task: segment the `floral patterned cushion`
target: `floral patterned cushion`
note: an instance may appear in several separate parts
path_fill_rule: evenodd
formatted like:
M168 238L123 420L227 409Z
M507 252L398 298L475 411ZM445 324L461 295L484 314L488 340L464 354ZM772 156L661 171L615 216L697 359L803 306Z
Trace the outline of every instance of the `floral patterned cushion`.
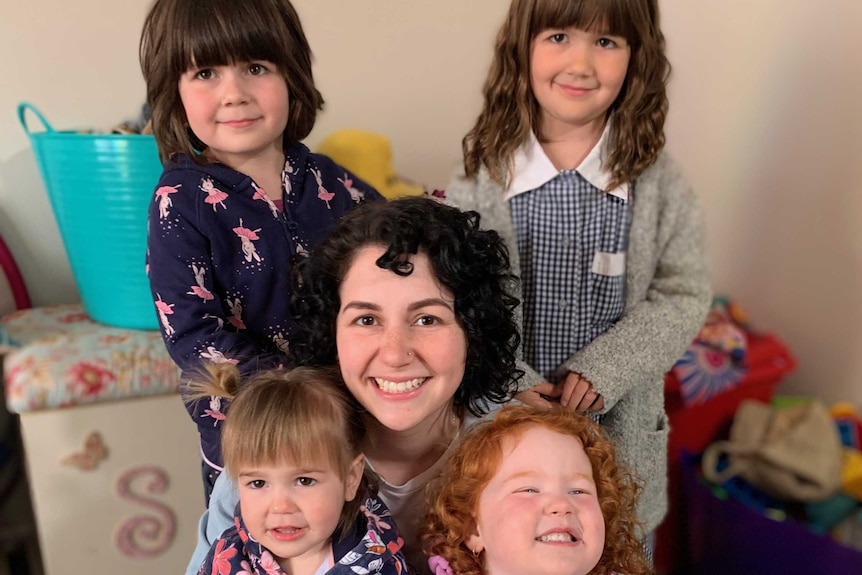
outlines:
M111 327L93 322L84 312L80 305L63 305L22 310L3 316L0 326L11 345L4 359L7 407L10 411L18 413L43 409L60 408L113 400L178 392L180 372L167 353L159 331L134 330Z

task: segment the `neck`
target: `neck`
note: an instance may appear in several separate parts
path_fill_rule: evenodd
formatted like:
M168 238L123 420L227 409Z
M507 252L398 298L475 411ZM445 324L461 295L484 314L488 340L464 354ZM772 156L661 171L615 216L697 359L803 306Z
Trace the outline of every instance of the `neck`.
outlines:
M450 407L412 429L401 431L394 431L384 427L375 419L368 417L366 438L363 450L377 473L390 485L402 485L425 471L438 461L454 439L461 427L461 421Z
M605 128L606 120L602 118L585 125L574 126L570 125L544 123L540 128L539 137L542 148L557 170L577 168L599 141Z
M285 163L285 155L281 147L272 147L253 155L243 156L234 155L228 158L215 158L233 169L250 177L257 185L265 190L270 199L277 200L282 198L281 187L281 176Z
M329 561L331 553L331 540L328 540L317 549L307 551L298 557L288 558L275 558L279 565L286 575L314 575L324 561Z

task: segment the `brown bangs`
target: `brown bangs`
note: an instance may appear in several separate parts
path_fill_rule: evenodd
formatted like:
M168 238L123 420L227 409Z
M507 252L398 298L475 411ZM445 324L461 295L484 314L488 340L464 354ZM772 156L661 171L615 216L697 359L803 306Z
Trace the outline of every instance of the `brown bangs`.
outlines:
M574 27L591 32L623 37L631 44L639 36L632 17L635 10L630 0L547 0L534 3L531 19L530 34L533 38L544 30L558 28Z
M285 43L291 36L290 32L278 24L284 20L274 11L274 6L267 3L255 4L232 0L191 1L188 12L179 12L175 28L184 32L171 37L169 41L177 43L167 50L174 57L169 66L177 78L190 67L203 68L256 60L265 60L275 63L283 74L287 68ZM243 22L243 26L236 26L235 22Z

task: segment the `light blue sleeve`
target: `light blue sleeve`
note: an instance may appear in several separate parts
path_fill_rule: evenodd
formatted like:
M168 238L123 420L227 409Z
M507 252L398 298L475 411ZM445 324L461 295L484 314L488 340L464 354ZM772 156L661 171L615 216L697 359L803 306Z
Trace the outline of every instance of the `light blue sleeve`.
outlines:
M201 565L213 544L222 534L226 530L234 525L234 514L239 498L235 483L229 479L227 472L222 472L216 480L210 498L209 507L200 518L198 529L198 540L192 557L186 569L186 575L197 575Z

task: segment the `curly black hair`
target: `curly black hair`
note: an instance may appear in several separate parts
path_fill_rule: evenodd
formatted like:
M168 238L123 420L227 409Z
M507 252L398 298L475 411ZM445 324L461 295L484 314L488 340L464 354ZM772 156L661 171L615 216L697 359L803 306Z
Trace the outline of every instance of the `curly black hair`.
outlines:
M296 325L291 337L291 353L298 365L331 366L337 363L336 336L336 320L340 307L340 285L359 250L370 245L385 247L385 253L375 262L379 267L403 276L412 274L412 264L402 256L420 253L426 254L438 281L454 294L456 316L466 335L468 346L464 378L454 394L454 405L479 416L488 411L488 402L503 403L513 396L516 380L523 374L515 368L516 351L520 341L514 314L518 301L510 292L516 278L510 273L508 249L496 231L479 229L479 213L461 211L432 199L412 197L385 202L366 202L356 208L341 220L328 237L312 251L310 256L297 259L294 266L294 289L291 306Z

